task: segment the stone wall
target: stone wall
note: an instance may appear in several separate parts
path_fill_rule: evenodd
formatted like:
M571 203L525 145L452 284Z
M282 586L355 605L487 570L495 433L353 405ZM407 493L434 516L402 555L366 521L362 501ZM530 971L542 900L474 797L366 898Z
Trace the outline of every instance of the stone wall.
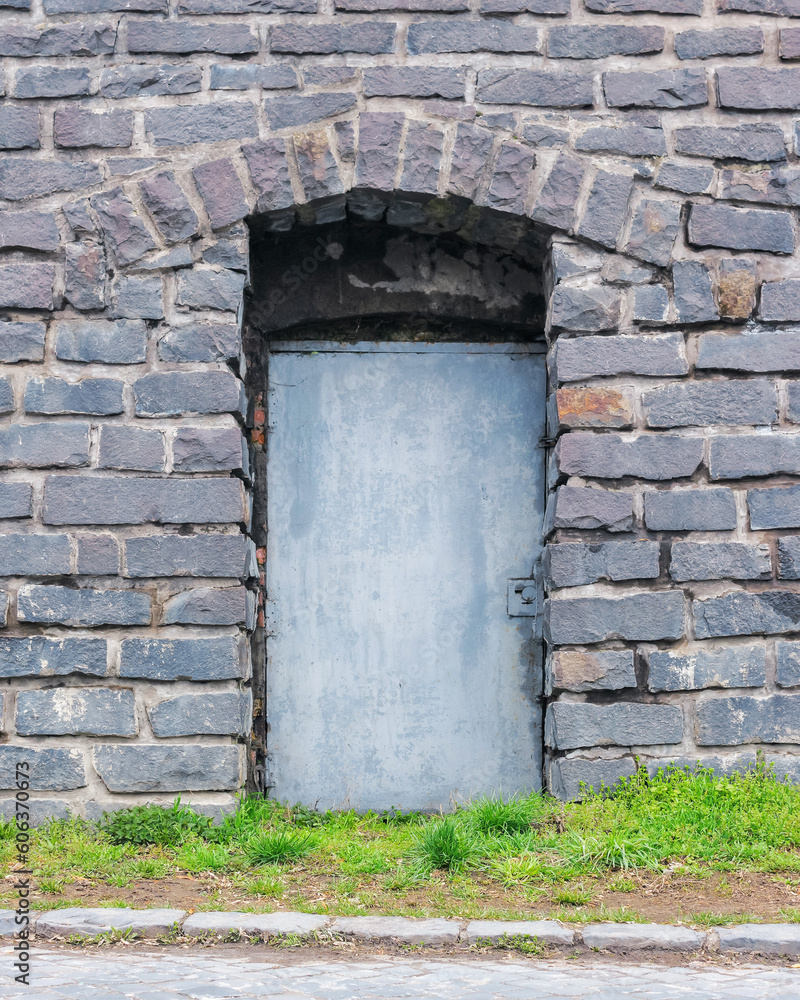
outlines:
M250 468L260 466L265 432L256 390L246 399L241 323L248 278L248 223L278 232L358 217L431 234L448 233L545 269L549 284L551 497L548 513L548 782L557 795L632 772L634 753L652 763L701 758L725 770L753 760L759 747L781 772L800 779L800 278L795 255L800 179L796 158L800 41L796 0L567 0L336 0L78 0L8 0L0 5L4 100L0 106L0 489L2 601L2 782L9 788L12 761L30 759L39 812L97 811L143 798L167 801L178 791L210 811L225 807L248 773L258 783L264 764L262 681L263 630L257 549L264 530L252 508Z

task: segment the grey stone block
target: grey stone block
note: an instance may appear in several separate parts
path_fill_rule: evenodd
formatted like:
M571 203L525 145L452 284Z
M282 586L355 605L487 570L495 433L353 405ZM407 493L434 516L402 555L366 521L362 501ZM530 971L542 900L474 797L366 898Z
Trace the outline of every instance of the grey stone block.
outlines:
M74 589L67 587L51 585L26 585L20 589L18 597L18 618L22 621L57 623L75 626L92 626L109 624L122 625L149 625L151 618L150 599L148 595L131 590Z
M554 587L569 587L589 584L601 579L618 580L657 578L659 574L659 543L641 540L629 542L558 543L547 546L545 560L545 575Z
M660 167L653 187L675 190L685 194L698 194L707 193L716 175L712 167L692 167L666 162Z
M540 53L540 34L538 28L503 22L499 19L489 19L485 21L457 21L453 22L437 21L416 22L409 26L407 38L407 49L410 54L489 51L494 52L523 52Z
M794 784L800 784L800 755L771 754L767 753L764 757L765 762L768 766L772 765L774 774L779 781L787 781Z
M333 92L316 94L311 96L292 96L271 98L264 101L264 109L271 126L275 130L293 127L299 127L336 116L352 109L357 104L357 95L353 92ZM273 140L273 143L258 143L261 149L283 147L283 140ZM248 158L248 163L252 172L254 167ZM247 149L245 146L245 156L248 157ZM262 197L269 198L266 192Z
M213 229L218 229L243 219L250 212L243 188L231 160L225 158L199 165L193 171L193 176Z
M552 293L552 301L551 320L553 327L570 330L594 332L613 329L618 325L620 316L620 295L616 289L602 285L590 286L585 288L559 284Z
M586 208L577 231L578 235L594 241L611 249L615 248L626 215L627 205L633 186L633 177L599 170L594 180L589 196Z
M727 688L760 687L766 683L765 665L767 649L762 645L748 647L738 646L717 648L701 646L678 651L668 650L658 650L650 653L648 687L649 691L681 691L711 688Z
M194 65L146 65L120 65L101 69L99 81L99 92L101 96L113 99L146 96L165 96L194 93L202 88L202 67Z
M787 591L773 590L756 593L736 592L713 598L693 601L696 634L699 639L715 636L775 634L797 631L797 622L800 617L800 595Z
M244 935L262 937L305 936L312 935L324 929L330 920L328 916L293 912L289 911L259 914L232 911L234 912L201 912L191 914L184 922L182 926L183 935L188 937L227 936L234 930Z
M54 414L86 414L109 415L123 412L123 383L119 380L107 378L85 378L77 382L70 382L58 377L36 377L28 380L25 388L24 405L27 413Z
M253 64L237 66L215 64L211 66L210 90L243 90L258 88L264 90L297 88L297 76L293 66L283 64L266 66ZM345 76L355 72L345 68Z
M789 280L764 283L761 288L761 300L759 314L762 319L768 322L794 322L800 319L800 282Z
M246 516L245 496L241 482L233 479L211 478L187 480L169 480L133 477L78 477L48 476L45 482L43 524L132 524L153 522L170 523L236 523L244 521Z
M188 472L238 470L246 467L243 450L244 441L241 430L237 427L227 428L218 430L199 427L183 427L178 429L173 442L173 467L176 472Z
M717 69L716 76L719 108L750 111L793 110L800 108L800 71L793 69L768 69L755 67L726 67Z
M258 137L258 124L255 107L250 102L230 102L193 106L189 105L145 110L144 114L145 130L154 146L183 146L201 143L212 143ZM162 24L152 24L153 28L160 29Z
M99 167L95 164L71 162L54 162L34 159L29 157L6 157L0 157L0 197L13 201L65 191L84 190L89 187L100 183L102 179Z
M687 952L698 951L704 947L706 942L706 934L686 927L655 924L624 923L585 924L582 929L583 943L591 949L619 951L634 950L653 950Z
M23 638L0 638L0 677L59 677L69 674L87 674L93 677L105 677L108 673L106 639L65 638L40 635L34 635Z
M735 498L733 492L726 488L700 488L695 486L685 490L651 491L644 493L645 507L645 524L652 530L731 530L736 528L737 522Z
M82 575L117 575L119 571L119 546L116 538L109 534L79 534L77 538L78 549L77 564L77 574Z
M681 205L677 203L652 199L643 199L637 207L631 225L629 237L623 249L630 255L657 265L664 267L670 262L673 247L679 230Z
M113 53L117 34L116 25L102 22L60 24L39 28L23 23L8 22L0 39L0 55L22 58L49 56L78 56L83 57Z
M438 127L420 122L410 122L404 147L403 170L400 181L400 190L434 194L438 193L438 181L444 141L444 134Z
M58 424L42 423L21 425L12 424L0 430L0 466L11 467L73 467L89 464L89 444L90 424L81 422L65 422Z
M533 151L528 147L516 142L504 142L499 149L495 162L492 178L486 196L486 204L488 208L516 214L523 214L535 159Z
M561 429L584 428L630 428L634 422L634 387L627 386L613 387L577 387L567 386L556 390L555 399L557 413L552 420Z
M800 336L793 332L772 332L755 331L742 334L721 334L713 333L703 334L698 341L697 367L701 369L713 369L761 372L784 372L800 370Z
M640 593L617 598L595 597L548 599L545 615L545 629L548 641L555 645L593 643L616 639L638 641L650 641L682 638L685 630L684 598L682 592Z
M631 476L652 480L664 480L690 476L701 464L703 456L703 439L670 435L642 435L629 439L617 433L600 434L589 431L573 431L560 438L555 451L558 467L562 473L608 479L615 479Z
M741 924L736 926L717 928L721 951L750 952L771 955L800 955L800 925L783 923L781 924Z
M396 25L390 22L359 21L346 24L311 24L289 23L279 24L273 27L270 34L270 50L274 52L300 54L326 54L348 52L375 54L394 52ZM413 48L413 40L409 47L410 52L420 51ZM417 26L412 24L410 31Z
M179 273L178 278L177 304L196 309L210 309L237 312L241 305L245 280L244 275L233 271L220 271L208 269L193 268Z
M120 676L131 678L145 678L151 680L222 680L243 678L246 673L246 651L235 636L219 636L211 638L163 639L135 638L122 640L121 646Z
M55 280L55 267L48 263L27 264L5 263L0 270L0 307L7 308L52 310L54 306L53 291Z
M438 918L416 919L404 917L379 916L367 917L336 917L330 925L330 931L334 934L366 941L395 941L405 944L416 944L439 945L456 943L459 937L460 927L457 921Z
M634 320L640 322L663 323L668 319L669 303L669 295L667 289L662 285L643 285L635 289L634 300Z
M0 108L0 148L7 149L39 148L40 143L39 136L40 116L37 108L7 106Z
M136 364L146 361L147 332L144 321L127 319L113 320L91 319L93 320L59 321L56 325L55 348L57 357L63 360L86 362L95 361L116 364Z
M760 122L727 127L693 126L675 129L675 152L718 159L733 159L754 162L766 162L783 161L787 157L783 130L775 125Z
M399 159L401 137L405 117L399 114L381 113L369 113L361 117L359 128L359 145L356 160L356 184L363 187L373 188L379 191L389 191L393 189L395 176ZM381 215L383 210L383 199L378 199ZM459 140L457 134L456 146Z
M253 544L243 534L206 534L186 536L175 535L148 536L128 539L126 543L126 575L133 577L148 577L171 576L246 578L257 575Z
M42 576L70 574L71 555L68 535L40 535L16 533L0 535L0 576Z
M76 309L83 310L102 309L106 304L106 278L107 262L103 246L91 240L67 244L65 256L65 297Z
M719 745L730 746L751 743L797 743L800 739L800 695L777 694L761 698L746 696L707 699L699 703L696 710L695 737L699 746Z
M560 382L577 381L592 377L625 374L658 375L682 375L688 372L683 335L676 333L649 336L635 335L619 335L603 337L581 337L569 339L559 339L556 344L555 373ZM800 338L798 344L798 359L800 364Z
M764 35L761 29L757 27L733 28L728 27L709 31L689 30L676 33L674 43L676 55L681 59L708 58L715 56L757 54L764 51Z
M768 435L724 435L712 438L710 451L709 470L712 479L734 479L750 476L765 476L777 473L797 474L800 470L800 435L772 433Z
M0 483L0 518L4 519L19 518L26 518L32 516L32 486L27 483Z
M665 31L660 26L607 25L586 25L557 25L549 30L547 53L550 58L596 59L615 55L640 55L663 51Z
M79 148L94 147L103 148L130 147L133 139L134 118L132 110L117 110L106 112L96 111L73 106L56 109L54 116L54 134L55 146L63 148Z
M157 277L121 277L115 282L113 291L114 299L114 316L131 319L148 319L157 320L163 318L164 311L161 276Z
M24 736L78 735L131 737L137 734L134 693L126 689L94 688L57 688L45 690L24 690L17 693L15 723L17 733Z
M734 380L725 379L679 383L654 389L644 393L642 399L646 414L646 425L652 427L705 426L716 424L731 425L767 425L776 420L776 391L774 382L762 379Z
M202 261L210 265L235 270L240 270L247 273L249 269L248 256L248 246L240 240L220 240L203 250Z
M627 125L623 126L602 126L590 128L575 139L575 148L582 151L622 153L633 156L666 156L667 149L663 131L660 127L649 127L638 125ZM591 32L598 30L593 26L585 26Z
M719 313L713 294L710 269L699 261L676 261L673 265L674 299L678 319L687 323L697 323L713 321L719 318Z
M612 788L622 779L632 777L637 769L631 758L625 757L611 760L601 759L559 758L550 761L548 765L548 786L552 794L562 800L572 801L584 798L586 792L593 790L598 793L605 788Z
M44 799L35 797L26 802L30 816L29 823L33 828L51 819L67 819L71 815L68 803L62 799ZM16 813L16 799L12 797L0 800L0 816L7 822L14 822Z
M596 746L632 746L680 743L683 737L683 716L680 706L631 703L619 703L608 705L556 701L548 706L545 722L545 741L547 746L562 750Z
M537 941L550 945L569 946L573 944L575 933L573 928L564 926L556 921L546 920L527 921L523 920L470 920L463 935L469 945L485 943L495 944L510 939Z
M0 322L0 363L12 363L25 360L36 361L43 361L45 334L46 328L44 323L38 322Z
M654 72L607 72L603 74L603 86L608 106L622 108L631 107L669 109L698 107L708 104L706 76L703 69L665 70Z
M17 98L49 98L88 95L90 90L90 75L88 69L77 67L38 66L30 69L21 69L17 71L9 96Z
M247 616L247 592L244 587L220 588L208 587L183 591L165 602L163 620L165 624L235 625L245 623Z
M190 695L179 695L147 709L154 735L158 737L173 737L199 735L218 735L247 736L252 725L252 697L249 693L237 692L216 692L212 694Z
M569 229L572 225L576 204L586 167L584 163L564 155L556 160L545 183L536 199L531 215L534 220L562 229Z
M200 52L234 55L240 55L257 52L259 45L257 35L253 33L249 24L239 23L195 24L181 20L169 21L151 20L129 20L128 25L128 51L132 53L171 53L182 54Z
M167 242L178 242L196 234L198 230L199 222L197 217L181 187L177 184L173 172L163 171L143 180L139 185L143 200L159 231Z
M747 495L751 529L758 530L769 528L787 528L800 527L800 487L788 487L788 488L748 490Z
M20 212L0 211L0 248L19 248L46 251L57 250L60 244L60 236L53 212Z
M98 464L100 468L124 469L146 471L163 471L166 458L164 437L162 432L146 430L114 424L101 427Z
M14 392L13 385L7 378L0 378L0 414L6 414L11 412L15 409Z
M633 519L633 494L621 491L576 487L562 486L557 489L555 500L554 528L598 529L603 528L611 532L627 531L631 530Z
M155 242L146 228L140 216L120 187L90 197L91 205L97 215L106 237L119 265L125 266L138 260L146 253L156 248Z
M795 246L794 233L791 217L785 212L758 209L742 209L720 204L708 205L693 204L689 218L688 239L690 244L701 247L708 246L742 250L757 250L785 254L792 254Z
M154 372L137 379L133 384L137 417L177 416L188 413L236 413L242 411L244 391L242 382L229 371L212 370L201 372Z
M787 392L787 418L795 423L800 423L800 382L789 381L786 386Z
M242 747L229 745L172 744L159 746L138 745L132 746L110 745L94 746L93 755L95 768L108 789L113 792L233 791L241 787L243 764Z
M712 543L673 542L671 554L670 575L676 581L711 579L751 579L762 580L771 579L772 574L769 549L768 545L750 545L738 542Z
M179 926L186 916L186 911L175 909L149 909L137 910L128 908L108 907L95 908L69 907L43 913L37 919L36 936L45 938L79 936L91 937L112 932L129 932L132 937L155 937L168 934Z
M83 750L58 747L41 747L0 745L0 787L4 790L16 790L17 764L24 763L28 765L26 776L32 791L65 791L85 787L87 783L85 774Z
M548 657L546 666L545 689L548 696L557 690L580 692L600 690L617 690L636 687L636 680L632 650L554 650Z
M593 104L592 87L592 77L588 74L504 68L484 68L478 71L476 98L479 102L493 104L517 104L544 107L589 107Z

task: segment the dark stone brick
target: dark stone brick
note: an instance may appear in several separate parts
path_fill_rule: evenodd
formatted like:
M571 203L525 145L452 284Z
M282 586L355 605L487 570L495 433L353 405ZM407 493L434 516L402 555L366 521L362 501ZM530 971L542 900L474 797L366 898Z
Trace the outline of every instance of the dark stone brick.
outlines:
M547 660L545 685L546 693L550 695L557 690L580 692L600 690L618 690L636 687L636 680L632 650L554 650Z
M486 167L493 140L492 134L483 129L467 124L459 124L457 128L451 163L448 187L448 193L472 200L476 197L483 173Z
M124 266L137 260L156 247L155 243L132 204L121 187L109 191L91 196L90 202L99 219L101 225L119 264Z
M181 592L171 598L164 604L163 624L233 625L244 624L247 616L247 590L243 587L218 588L214 587L203 587Z
M245 495L241 481L225 478L169 480L140 477L49 476L45 479L43 524L130 524L160 522L165 523L239 523L246 519Z
M754 209L740 209L718 204L712 205L692 205L688 229L689 242L696 246L711 246L742 250L761 250L769 252L789 254L793 253L795 244L791 217L787 213Z
M241 183L230 159L220 159L200 165L193 170L193 176L199 192L202 198L213 229L218 229L240 220L248 214L249 209Z
M283 209L294 205L294 200L289 173L284 139L274 139L269 141L245 145L242 149L254 187L258 195L257 210L263 212Z
M165 463L165 446L163 434L159 431L152 431L117 425L106 425L101 428L98 467L103 468L122 469L144 471L163 471Z
M23 518L32 517L32 486L27 483L0 483L0 519Z
M550 58L597 59L613 55L639 55L663 51L665 32L661 26L605 25L561 25L550 28L548 38L547 53Z
M567 598L547 601L545 616L545 632L548 642L556 645L593 643L616 639L636 641L651 641L682 638L685 630L684 598L682 592L639 593L619 598L591 597Z
M577 199L580 191L585 169L584 163L565 155L561 155L555 162L545 183L537 197L531 216L536 221L545 223L559 229L568 230L572 227Z
M44 0L44 9L46 14L50 15L68 13L88 13L122 11L126 12L133 11L145 13L167 13L167 0Z
M778 576L782 579L800 579L800 536L789 536L778 539Z
M760 687L766 682L765 670L766 651L764 645L746 647L710 648L699 646L687 651L654 650L649 657L649 672L648 687L650 691L676 691L721 688Z
M330 146L324 133L308 133L295 135L293 139L297 160L299 176L306 198L309 202L322 198L329 198L344 192L344 187L339 173L339 169Z
M47 423L27 424L10 424L0 429L0 465L7 467L70 467L87 465L89 461L89 440L90 424L81 422L64 422L56 425Z
M709 102L705 73L701 68L680 70L665 70L653 72L607 72L603 74L603 87L609 107L684 108L703 106Z
M94 747L94 768L111 792L174 792L200 790L211 791L237 790L241 787L243 766L238 746L216 745L141 745L129 746L110 745Z
M400 141L403 128L404 115L392 113L365 113L360 116L359 129L359 144L356 165L356 186L383 191L392 191L399 158Z
M583 74L505 68L499 69L486 68L478 71L476 100L483 103L498 104L517 104L548 107L591 107L593 103L592 76Z
M773 169L760 171L733 169L726 169L721 172L722 185L719 197L758 203L795 206L800 204L800 170L771 168Z
M0 378L0 414L4 414L12 412L15 408L14 392L13 385L7 378Z
M590 584L602 579L611 580L653 579L659 576L659 544L655 542L641 540L629 542L573 543L560 543L547 545L545 561L545 576L554 587L570 587Z
M210 76L210 90L245 90L257 87L263 90L290 89L297 87L297 77L293 66L283 64L266 66L250 64L240 66L232 65L212 65Z
M16 533L0 535L0 576L40 576L61 575L70 574L71 553L68 535L41 535Z
M461 69L442 68L423 66L381 66L366 68L362 71L364 93L366 97L392 97L396 96L427 97L438 96L450 99L463 98L465 91L465 71Z
M677 315L679 320L686 323L697 323L713 321L720 317L713 295L710 269L700 261L675 261L673 265L674 300Z
M561 437L554 451L561 473L607 479L614 479L629 476L653 480L663 480L691 476L703 460L703 439L663 434L644 434L629 440L619 434L611 433L603 434L575 431Z
M39 148L39 110L34 108L11 106L2 106L0 110L0 148L5 149Z
M241 430L237 427L219 429L198 427L182 427L177 430L173 443L173 462L174 472L189 472L240 470L246 467L243 446L244 441Z
M468 7L468 0L335 0L336 10L370 12L384 10L434 11L441 12L466 11Z
M633 494L621 491L580 487L560 486L556 492L554 503L555 509L553 527L558 528L597 529L602 528L611 532L630 531L633 523Z
M65 256L65 297L76 309L83 310L103 309L106 303L106 258L103 246L92 241L67 244Z
M39 735L94 735L131 737L137 734L134 694L128 689L90 688L58 688L46 690L32 690L20 691L17 696L15 723L17 733L24 736Z
M750 526L752 530L758 530L776 528L791 528L800 527L800 487L790 487L771 489L752 489L747 491L747 499L750 516Z
M706 193L714 179L714 170L710 167L690 167L666 162L660 168L654 184L655 188L664 188L681 192L687 194L699 194Z
M247 102L231 102L205 105L185 106L145 110L145 130L155 146L179 146L203 143L211 143L248 138L255 138L259 135L255 106Z
M237 312L242 303L245 276L240 273L226 270L222 271L195 268L179 272L176 303L194 309L210 309Z
M81 190L100 183L102 179L102 175L97 164L64 162L53 162L22 157L0 157L0 198L15 201L66 191Z
M444 139L444 133L439 127L421 122L409 122L403 154L403 169L399 187L401 191L434 194L438 193L438 182Z
M233 270L239 270L246 274L248 270L248 244L240 240L230 240L220 239L215 243L205 248L202 254L202 262L215 266Z
M777 694L766 698L742 697L720 698L700 702L696 711L695 738L700 746L721 745L730 746L751 743L795 743L800 741L800 700L797 696Z
M39 376L28 380L25 389L24 405L27 413L64 414L70 413L107 415L123 412L123 384L120 380L105 378L85 378L73 383L58 377Z
M567 15L570 9L569 0L479 0L479 9L481 13L491 14L496 13L523 13L528 12L536 14L559 16Z
M786 160L786 152L783 130L778 126L761 122L728 127L693 126L675 129L675 151L692 156L701 156L719 159L733 159L757 162Z
M0 211L0 249L17 248L51 251L58 249L60 242L60 236L53 212L22 212Z
M178 242L196 234L198 230L198 219L181 188L177 183L172 172L166 171L154 175L141 181L139 185L143 200L152 216L156 226L163 237L169 242Z
M535 160L533 152L530 148L521 144L508 141L501 145L495 161L494 171L486 197L486 205L491 209L513 213L519 215L523 214L525 202L530 187L531 175Z
M61 586L27 585L21 588L18 595L18 619L22 621L63 624L72 626L87 627L110 624L115 625L149 625L151 620L150 596L131 590L110 590L76 589Z
M73 106L56 109L54 117L54 136L56 146L66 148L97 147L105 148L130 146L133 138L133 111L119 110L107 112L100 112Z
M46 329L44 323L38 322L0 322L0 362L9 363L26 360L35 361L43 361L45 335Z
M620 314L620 295L617 289L602 285L583 287L565 285L557 285L552 296L552 305L551 320L553 327L579 331L598 331L614 329L618 325Z
M196 361L227 361L238 357L241 351L241 338L238 326L231 324L217 324L199 323L175 327L169 327L159 341L158 347L159 357L165 361L181 362Z
M258 39L247 23L194 24L183 21L152 20L128 20L128 52L133 53L187 53L200 52L239 55L257 52L259 47Z
M53 288L55 280L55 269L53 265L44 263L30 264L4 263L0 267L0 307L31 309L37 308L49 310L53 308Z
M734 68L729 67L716 70L718 98L719 106L725 109L758 111L779 110L792 110L800 108L800 69L766 69L758 67L748 67Z
M800 643L787 641L776 641L777 674L776 678L778 686L785 687L791 687L800 685Z
M86 236L94 238L98 236L98 228L91 212L88 198L81 198L76 201L70 202L62 205L62 210L76 239Z
M108 534L82 534L77 536L78 551L77 562L77 574L82 575L119 575L119 546L115 536Z
M800 474L800 438L792 434L771 434L769 435L725 435L712 438L709 466L711 479L736 479L748 476L764 476L779 473Z
M713 543L674 542L671 553L670 576L677 581L704 580L710 579L769 580L772 576L769 546L765 544L753 546L737 542Z
M357 67L342 65L337 66L315 65L303 66L303 81L306 86L327 86L338 85L355 81L357 77Z
M209 695L182 695L163 701L148 709L148 714L154 734L158 737L168 737L198 735L219 735L244 736L250 732L252 713L252 695L242 692L215 692Z
M721 369L760 372L800 370L800 336L791 332L756 332L732 335L711 333L699 337L697 367L701 369Z
M625 219L627 204L633 185L633 177L599 170L595 178L584 214L578 229L578 235L599 243L611 249L615 247L621 229Z
M246 676L246 650L236 636L220 636L211 638L165 639L137 638L123 640L121 644L120 677L170 681L185 680L195 681L237 679Z
M321 54L348 52L375 54L394 52L396 25L390 22L377 22L361 21L347 24L314 24L286 23L273 26L270 35L270 49L274 52L304 54L308 53Z
M0 747L0 788L12 790L17 790L17 769L19 764L27 765L25 776L31 790L65 791L85 787L87 783L83 758L83 750L58 747L23 747L7 745Z
M50 56L78 56L83 57L114 53L117 30L116 25L108 23L67 23L38 28L26 24L6 22L0 35L0 55L20 58Z
M561 148L569 142L570 134L565 130L556 128L544 123L525 124L522 130L523 138L535 146L546 148Z
M637 207L632 223L629 237L623 249L631 255L663 267L669 263L674 243L678 233L681 207L678 203L647 199L641 201Z
M330 93L321 93L309 96L292 96L271 98L264 101L264 109L272 129L295 128L337 116L354 108L357 102L357 94L348 92L334 92ZM259 143L261 147L270 145L270 143Z
M516 52L539 53L541 48L538 28L492 20L484 22L466 21L445 22L441 21L428 21L411 24L408 29L407 49L410 54L487 51L492 52Z
M115 99L143 96L164 96L199 92L202 86L202 67L194 65L168 65L162 66L147 64L107 67L100 72L99 91L103 97Z
M795 423L800 422L800 383L796 382L788 382L786 387L788 400L787 411L787 419Z
M701 15L703 11L703 0L583 0L587 9L594 12L607 14L652 13L687 15Z
M761 289L761 300L759 314L762 319L768 322L795 322L800 321L800 280L785 280L774 282L765 282Z
M559 382L575 381L602 375L634 374L649 375L682 375L688 372L683 336L677 332L653 336L631 335L621 335L610 337L583 337L566 340L558 340L556 346L556 372Z
M647 127L639 125L627 125L622 127L602 126L590 128L575 139L575 148L582 151L623 153L634 156L666 156L667 149L663 131L660 127Z
M13 86L10 90L10 96L17 98L46 98L88 95L90 88L90 75L88 69L75 67L70 68L46 66L38 66L30 69L19 69L16 73Z
M548 706L545 724L545 745L558 749L614 745L629 746L680 743L683 737L683 716L680 706L625 703L610 705L598 705L576 702L555 702Z
M669 296L666 288L661 285L643 285L635 289L633 319L639 322L662 323L667 321L669 309Z
M724 28L708 31L692 30L676 33L674 42L675 52L679 59L706 58L723 55L742 55L757 54L764 51L764 35L761 29L756 27L745 28Z
M548 788L555 797L564 801L582 800L592 791L599 793L614 788L621 779L632 777L636 770L634 761L628 757L609 760L601 759L558 758L548 761Z
M786 28L779 31L779 55L782 60L792 60L800 58L800 31L796 28Z
M164 313L161 277L120 277L114 284L113 294L114 300L113 316L129 319L163 319Z
M94 361L117 364L143 363L146 359L147 332L144 321L138 320L93 320L59 321L56 325L55 349L57 358L71 361L90 362Z
M188 413L236 413L242 408L243 384L229 371L205 371L201 372L154 372L136 379L133 385L137 415L149 417L166 416L176 416Z
M253 544L243 534L202 534L190 536L168 535L129 538L126 543L126 575L130 577L161 577L170 576L240 578L244 579L257 575Z
M722 380L687 382L661 387L645 392L642 399L646 414L646 425L652 427L703 426L718 424L771 424L776 418L776 392L774 383L763 379L746 380Z
M698 639L716 636L775 634L797 631L797 623L800 616L800 595L786 591L774 590L756 593L736 592L720 597L693 601L693 609Z
M180 13L199 14L246 14L261 13L265 14L282 13L317 13L318 5L316 0L180 0L179 5Z

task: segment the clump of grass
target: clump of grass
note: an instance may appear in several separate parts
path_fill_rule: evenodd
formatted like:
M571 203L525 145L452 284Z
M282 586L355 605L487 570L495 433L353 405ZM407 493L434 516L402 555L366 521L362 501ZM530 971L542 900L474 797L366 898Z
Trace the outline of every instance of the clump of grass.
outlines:
M593 897L593 893L580 886L576 887L565 887L554 892L552 897L555 902L562 905L577 906L585 906L591 904Z
M218 871L224 869L230 861L230 853L224 846L217 844L211 844L200 841L189 842L180 850L175 859L177 866L189 872Z
M534 815L538 815L541 810L536 808L539 803L538 797L519 798L515 796L505 800L500 796L483 796L471 805L469 810L476 828L483 835L505 835L526 832L530 830Z
M473 857L476 852L476 846L452 816L448 816L434 821L425 826L416 838L412 854L418 862L430 869L456 870Z
M608 882L608 889L612 891L628 893L635 891L636 886L633 880L624 876L620 876Z
M309 853L316 845L316 838L311 834L303 834L287 829L278 829L255 834L245 843L245 857L250 864L257 865L284 863L298 859Z

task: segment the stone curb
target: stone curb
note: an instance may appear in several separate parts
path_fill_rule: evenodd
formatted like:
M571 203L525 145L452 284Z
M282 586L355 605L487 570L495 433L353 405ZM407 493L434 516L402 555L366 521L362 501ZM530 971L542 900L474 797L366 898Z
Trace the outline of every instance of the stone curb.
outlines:
M429 919L383 916L337 917L286 911L262 914L218 911L195 913L172 909L74 908L47 911L30 918L35 937L47 938L125 933L150 938L176 931L185 936L208 938L226 936L233 932L264 937L307 936L319 933L367 942L392 942L411 945L475 944L497 945L513 939L537 940L545 944L566 947L583 945L597 951L648 950L694 952L699 950L778 955L800 955L800 924L746 924L701 932L684 926L605 922L572 927L552 920L520 921ZM12 936L18 929L14 910L0 910L0 936Z

